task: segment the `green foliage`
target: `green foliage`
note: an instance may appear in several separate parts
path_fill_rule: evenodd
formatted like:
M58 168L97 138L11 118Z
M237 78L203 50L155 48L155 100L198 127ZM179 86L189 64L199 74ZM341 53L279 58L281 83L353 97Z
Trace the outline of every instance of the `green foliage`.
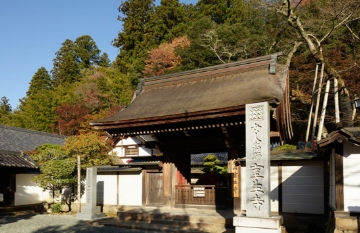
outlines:
M33 181L45 190L49 190L53 191L53 193L57 190L61 191L64 187L68 187L76 183L76 178L74 174L76 166L76 159L69 157L62 146L46 144L39 147L35 150L31 156L32 159L40 165L40 172L42 173L33 177Z
M97 132L90 132L88 133L81 134L77 136L73 136L66 139L65 150L68 155L75 159L79 156L81 157L81 168L84 170L89 167L93 166L102 165L106 165L110 164L110 157L108 153L112 148L113 145L111 140L104 136L102 136Z
M74 42L68 39L62 44L62 46L58 52L56 52L56 56L53 62L53 70L50 72L52 73L53 85L56 86L63 85L67 83L72 83L76 82L80 80L80 73L81 69L87 68L101 64L106 65L108 64L107 55L100 55L100 51L97 46L95 42L89 35L85 35L77 38Z
M70 83L78 81L80 76L80 70L76 62L75 47L75 46L74 42L68 39L67 38L63 44L62 42L62 46L58 52L56 52L56 56L54 60L53 61L53 70L50 72L52 73L53 85L56 86L62 85L66 83Z
M296 145L285 144L283 145L282 145L278 147L275 148L274 151L285 150L295 150L297 149Z
M52 103L54 96L54 92L51 90L43 90L45 91L35 93L31 95L20 100L19 109L15 110L13 117L13 122L14 126L36 130L46 132L52 132L51 125L53 124L55 117L55 112Z
M122 72L132 74L132 76L136 76L136 74L140 74L144 66L144 62L147 54L147 50L153 47L158 43L153 36L153 32L155 25L151 20L155 10L154 0L126 0L120 3L119 9L120 15L118 18L122 23L123 29L113 41L114 46L120 49L120 52L115 62L117 66Z
M9 119L9 117L12 111L11 105L9 103L9 99L7 99L4 95L2 98L1 96L0 109L0 124L6 124Z
M47 70L43 67L42 67L38 69L38 70L34 75L31 80L29 88L26 94L27 94L28 97L47 90L51 89L52 85L51 77L50 76Z
M60 203L56 203L52 205L51 209L53 213L60 213L61 212L62 204Z
M217 185L226 184L227 182L227 166L225 166L218 163L220 162L218 159L216 155L210 154L204 158L204 165L203 174L202 174L197 182L197 184L211 185Z
M78 65L80 69L92 67L91 66L99 65L100 59L100 51L97 46L95 42L89 35L83 35L85 36L81 36L76 39L74 45L75 45L74 49L75 55L75 60Z
M108 54L104 52L100 57L99 62L99 66L106 67L110 67L110 63L111 63L110 59L108 58Z
M39 68L32 78L27 92L17 109L12 110L6 97L0 100L0 123L24 128L70 135L91 130L88 121L107 116L129 104L138 80L145 75L155 75L190 70L250 58L281 51L288 54L295 41L302 41L300 34L289 25L287 19L277 14L273 9L281 9L275 5L280 1L254 0L243 1L231 0L199 0L195 6L182 3L178 0L160 0L156 6L154 0L122 0L119 7L119 18L122 28L112 43L120 51L115 61L111 64L107 54L100 51L95 42L89 35L80 36L73 41L68 39L63 42L53 61L53 68L50 73L43 67ZM320 39L330 31L332 35L322 42L323 53L335 70L342 70L341 75L347 84L350 93L356 93L360 88L360 76L359 67L353 64L359 64L360 44L358 38L360 29L358 4L354 1L348 1L346 5L339 1L320 0L322 1L303 1L293 10L301 19L307 33ZM311 93L312 82L309 78L314 72L314 59L305 44L300 47L292 60L290 79L291 89L299 88L306 93ZM301 127L307 119L307 108L297 105L292 110L293 120ZM169 53L163 45L184 36L190 39L190 46L178 46ZM355 19L331 30L332 26L337 25L346 14ZM144 70L153 52L158 52L154 59L150 59L151 70ZM330 124L333 118L328 114L326 119L331 119L325 124ZM335 14L340 8L343 13Z
M33 150L31 157L35 162L41 166L41 164L50 160L62 160L68 157L64 150L63 146L58 145L54 144L45 144L36 148L34 152Z

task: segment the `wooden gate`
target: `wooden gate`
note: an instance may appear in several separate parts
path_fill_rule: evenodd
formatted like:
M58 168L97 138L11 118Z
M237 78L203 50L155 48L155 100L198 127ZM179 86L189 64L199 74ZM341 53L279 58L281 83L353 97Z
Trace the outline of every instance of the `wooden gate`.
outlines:
M148 190L147 195L147 200L146 205L163 205L163 173L147 173L147 182L146 182Z

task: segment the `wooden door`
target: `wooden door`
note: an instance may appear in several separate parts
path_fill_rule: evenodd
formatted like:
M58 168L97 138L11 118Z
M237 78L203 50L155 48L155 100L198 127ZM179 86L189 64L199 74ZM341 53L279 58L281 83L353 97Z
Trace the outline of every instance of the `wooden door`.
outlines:
M0 175L0 206L13 206L14 204L14 190L13 190L15 186L15 175L5 174L7 173L3 173L1 174ZM12 180L12 184L11 182Z
M147 196L147 205L163 205L163 173L147 173L147 185L148 189Z

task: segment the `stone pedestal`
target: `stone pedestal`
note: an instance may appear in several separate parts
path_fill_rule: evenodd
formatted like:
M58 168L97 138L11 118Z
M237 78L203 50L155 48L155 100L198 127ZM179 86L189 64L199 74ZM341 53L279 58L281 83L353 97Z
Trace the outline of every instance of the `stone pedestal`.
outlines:
M251 233L285 233L285 228L282 227L283 220L282 216L260 217L253 217L237 216L233 218L233 226L234 224L236 231L234 232L239 233L244 233L242 232Z
M93 167L89 168L87 168L86 177L86 185L85 190L86 188L86 206L85 206L81 208L81 212L76 215L77 218L85 219L86 220L90 220L98 218L102 218L106 217L104 213L101 213L100 208L99 206L96 206L96 192L97 192L96 188L97 188L96 184L97 180L96 181L97 172L97 168Z

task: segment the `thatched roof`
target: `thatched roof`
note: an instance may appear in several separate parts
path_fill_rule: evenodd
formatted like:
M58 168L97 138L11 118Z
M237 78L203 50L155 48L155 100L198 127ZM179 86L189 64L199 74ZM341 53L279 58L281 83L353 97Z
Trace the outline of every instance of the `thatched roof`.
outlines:
M110 117L89 123L97 129L115 129L141 127L192 121L193 120L214 119L214 118L240 115L245 113L245 104L268 101L271 104L278 105L283 98L288 72L287 66L276 64L277 54L251 59L189 71L173 74L143 79L137 92L137 96L127 108Z

